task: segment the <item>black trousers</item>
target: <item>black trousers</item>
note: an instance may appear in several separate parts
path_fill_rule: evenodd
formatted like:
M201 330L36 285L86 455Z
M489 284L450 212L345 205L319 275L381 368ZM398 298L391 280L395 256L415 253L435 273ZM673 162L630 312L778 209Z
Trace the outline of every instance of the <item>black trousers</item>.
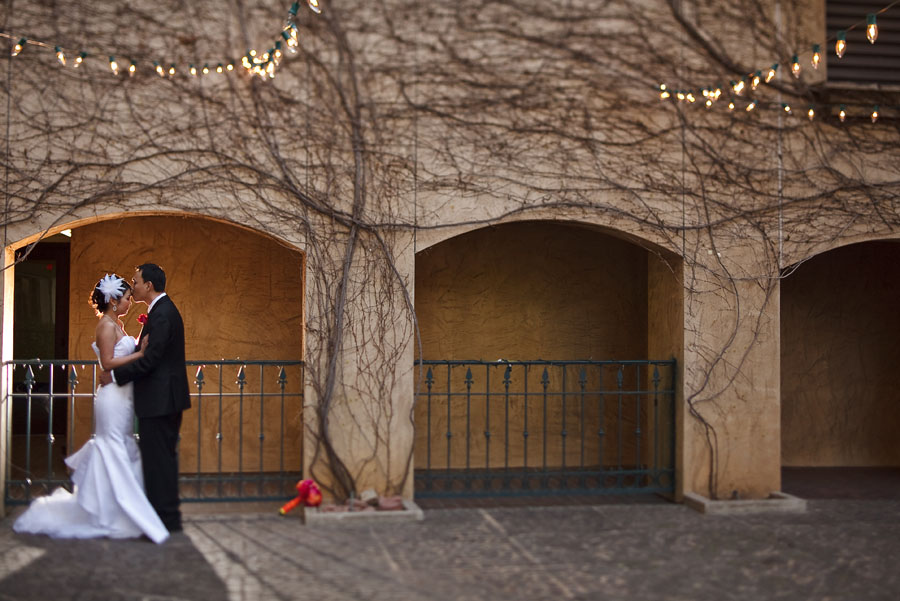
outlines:
M144 481L147 497L168 530L177 530L181 528L181 518L178 485L178 463L177 446L182 418L182 412L174 414L156 417L142 418L138 419L139 442L142 458Z

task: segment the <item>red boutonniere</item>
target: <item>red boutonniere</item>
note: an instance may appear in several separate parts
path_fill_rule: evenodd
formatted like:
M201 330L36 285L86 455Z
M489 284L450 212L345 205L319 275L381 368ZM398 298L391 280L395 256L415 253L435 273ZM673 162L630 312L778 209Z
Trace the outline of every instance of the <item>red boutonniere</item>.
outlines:
M137 318L138 324L139 322L142 326L146 323L148 319L148 315L145 313L141 313Z

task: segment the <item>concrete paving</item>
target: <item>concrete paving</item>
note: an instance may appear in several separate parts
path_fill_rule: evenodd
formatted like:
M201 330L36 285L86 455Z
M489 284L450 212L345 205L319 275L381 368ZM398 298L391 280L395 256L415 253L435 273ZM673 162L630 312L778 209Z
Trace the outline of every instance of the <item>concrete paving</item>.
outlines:
M0 599L69 600L339 600L531 600L535 599L710 600L895 600L900 598L900 521L900 500L850 500L810 500L807 513L725 516L703 515L680 505L665 503L428 509L422 522L379 524L336 523L328 527L306 527L295 513L282 517L272 508L250 513L227 512L234 507L210 506L186 511L184 530L159 547L145 540L58 540L12 533L10 516L0 522Z

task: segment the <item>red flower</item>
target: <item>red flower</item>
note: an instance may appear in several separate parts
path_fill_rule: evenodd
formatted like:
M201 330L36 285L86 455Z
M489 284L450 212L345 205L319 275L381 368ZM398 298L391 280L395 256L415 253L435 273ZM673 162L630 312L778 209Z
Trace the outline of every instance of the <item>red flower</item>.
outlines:
M146 323L148 319L148 315L145 313L141 313L138 317L137 319L138 323L142 324L142 325Z

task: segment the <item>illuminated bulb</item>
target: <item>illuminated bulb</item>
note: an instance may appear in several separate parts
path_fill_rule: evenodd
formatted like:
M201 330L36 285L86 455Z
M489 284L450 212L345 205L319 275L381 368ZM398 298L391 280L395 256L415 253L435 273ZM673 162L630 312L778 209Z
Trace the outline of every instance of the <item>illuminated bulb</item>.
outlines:
M712 100L708 98L705 103L706 107L707 108L711 108L713 101Z
M27 42L27 38L21 38L16 44L11 52L11 56L15 57L21 53L25 46Z
M257 53L255 49L252 49L248 51L248 55L252 58L255 58Z
M298 44L296 39L291 37L285 29L281 34L285 41L287 45L288 51L292 54L296 54Z
M129 66L129 77L133 77L136 71L136 62L132 60Z
M209 73L210 71L208 64L205 64L203 68L202 69L202 73L205 75Z
M78 68L83 62L87 55L85 52L80 52L78 56L75 59L73 64L73 68Z
M847 115L845 105L842 104L840 107L839 116L840 121L843 122L845 121Z
M162 77L166 74L165 73L164 69L158 62L154 61L153 65L154 64L156 72Z
M190 73L192 76L196 76L197 75L197 71L196 67L192 64L190 64L189 69Z
M879 116L879 109L878 105L875 105L871 114L871 119L872 123L874 123L878 120Z
M680 102L681 101L685 100L685 96L684 92L680 91L678 91L676 95L676 96Z
M878 28L876 22L876 18L875 14L867 14L867 23L866 32L867 38L870 43L874 44L877 38L878 34Z
M769 83L774 77L778 68L778 63L774 63L770 68L766 75L765 79L765 83Z
M309 8L314 12L317 14L321 14L321 8L319 4L318 0L307 0Z
M692 92L688 92L686 96L686 99L689 101L687 102L693 103L697 100L696 99Z
M838 32L837 36L837 40L835 46L835 52L838 58L842 58L845 52L847 46L846 41L846 32L842 30Z
M732 86L735 93L739 96L741 95L745 86L743 78L742 80L736 83L732 82Z
M820 47L818 44L814 44L812 50L813 48L813 54L811 59L811 63L814 69L817 69L819 65L821 59L820 54Z
M748 105L745 110L748 112L750 112L754 110L756 106L756 100L752 100Z
M791 62L791 70L793 75L798 79L800 75L801 67L797 55L793 55Z
M111 71L116 75L118 75L118 65L114 57L110 55L109 59L109 63Z
M267 64L265 68L265 72L268 74L269 78L274 78L275 74L275 66L274 62L270 60Z
M760 82L761 78L761 71L757 71L752 77L751 82L751 88L752 90L756 90Z
M814 120L815 115L815 111L813 106L811 104L809 108L808 107L807 115L810 121Z
M719 88L717 88L714 93L714 100L716 100L717 101L720 97L722 93L722 90Z
M229 62L225 69L228 71L233 71L234 67L234 66L233 62Z
M735 109L735 103L732 99L730 102L729 100L728 108L731 112L732 111Z
M56 46L55 48L56 56L60 64L64 66L66 65L66 58L64 53L60 46Z
M660 95L660 99L663 100L668 99L671 95L667 89L667 88L666 84L661 84L659 85Z
M275 46L273 51L273 55L276 61L278 61L282 58L283 54L281 50L282 45L280 41L275 42Z
M176 69L174 64L171 64L169 69L168 72L169 76L174 76L176 73Z
M219 74L223 73L224 69L222 64L220 63L219 63L216 68L216 72Z
M791 114L791 108L788 104L784 103L782 103L782 107L785 112L789 114Z

